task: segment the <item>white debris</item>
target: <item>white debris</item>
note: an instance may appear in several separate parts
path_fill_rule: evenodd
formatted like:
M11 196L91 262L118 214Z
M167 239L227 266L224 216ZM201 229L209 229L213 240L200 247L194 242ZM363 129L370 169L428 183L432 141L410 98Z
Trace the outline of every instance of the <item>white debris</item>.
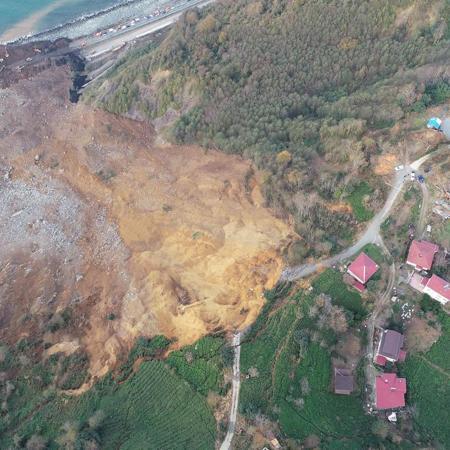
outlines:
M395 412L393 412L388 416L388 420L393 423L396 423L397 421L397 416Z

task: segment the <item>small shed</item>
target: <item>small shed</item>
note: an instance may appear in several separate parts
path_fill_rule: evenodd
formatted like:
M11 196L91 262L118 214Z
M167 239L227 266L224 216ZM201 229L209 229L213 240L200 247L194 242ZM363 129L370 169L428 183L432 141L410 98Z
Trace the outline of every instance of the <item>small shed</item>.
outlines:
M354 379L350 369L340 368L334 367L334 391L336 394L347 395L351 394L354 388Z

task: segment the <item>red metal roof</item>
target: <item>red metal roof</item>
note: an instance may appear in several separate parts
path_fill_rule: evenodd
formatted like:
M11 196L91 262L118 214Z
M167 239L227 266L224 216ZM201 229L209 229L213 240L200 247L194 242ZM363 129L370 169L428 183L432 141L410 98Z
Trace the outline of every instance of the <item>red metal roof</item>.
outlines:
M348 269L348 273L358 280L360 283L365 284L375 273L378 269L378 265L368 256L363 252L349 265Z
M438 276L433 274L431 278L429 279L427 284L426 287L434 291L450 301L450 282L447 281L443 279Z
M351 285L361 293L365 291L366 287L361 283L357 280L353 278L352 279L352 283Z
M385 366L387 359L383 356L378 354L375 359L375 363L382 366Z
M387 374L383 374L376 377L376 409L392 409L406 406L405 405L406 383L406 378L397 378L396 374L391 373Z
M438 252L439 248L436 244L425 241L421 241L413 240L408 253L407 262L408 263L416 266L417 268L427 270L431 269L433 263L434 255Z

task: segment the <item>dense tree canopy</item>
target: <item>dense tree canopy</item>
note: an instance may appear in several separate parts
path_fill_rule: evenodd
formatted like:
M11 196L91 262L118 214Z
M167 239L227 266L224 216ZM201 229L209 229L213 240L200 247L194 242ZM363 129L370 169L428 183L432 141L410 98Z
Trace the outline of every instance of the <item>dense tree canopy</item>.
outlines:
M250 157L266 174L264 190L268 203L280 212L289 212L296 220L299 233L305 237L308 251L312 249L320 253L336 250L350 238L355 227L355 215L348 211L329 209L325 204L343 199L357 189L362 178L367 177L372 156L380 150L367 131L389 127L410 111L426 107L433 99L425 91L429 86L411 76L414 68L439 59L441 50L446 47L448 2L435 0L221 0L209 8L187 11L160 46L131 57L116 70L109 81L109 90L100 89L101 104L114 113L127 113L132 107L151 119L163 116L169 111L178 110L179 115L170 132L177 142L193 142ZM384 194L374 184L368 203L360 207L377 207ZM429 80L429 85L442 84L448 89L447 80Z

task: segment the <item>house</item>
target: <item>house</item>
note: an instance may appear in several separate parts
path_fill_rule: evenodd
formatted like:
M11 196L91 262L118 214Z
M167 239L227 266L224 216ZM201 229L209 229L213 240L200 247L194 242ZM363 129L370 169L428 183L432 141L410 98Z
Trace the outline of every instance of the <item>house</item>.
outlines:
M396 374L392 373L385 373L387 374L382 374L376 377L376 409L393 409L403 407L405 406L406 382L406 378L398 378Z
M334 393L344 395L349 395L353 391L354 387L354 380L349 369L339 368L334 367Z
M433 264L434 257L439 249L438 245L422 240L413 240L410 247L407 258L406 263L414 267L417 271L426 270L430 270Z
M384 366L388 362L404 361L406 356L406 352L402 349L404 341L404 336L400 333L396 331L392 330L383 330L379 343L377 352L375 356L375 362L380 365Z
M350 264L347 270L348 274L352 276L354 280L352 284L355 288L361 292L365 290L365 285L369 280L377 271L379 267L372 259L363 252Z
M431 278L424 277L414 272L409 282L412 287L420 292L428 294L432 298L438 301L444 305L450 300L450 282L447 281L438 276L433 274Z
M423 292L427 294L432 298L444 305L450 300L450 282L443 279L438 276L433 274L431 278L429 278L427 283L423 291Z

